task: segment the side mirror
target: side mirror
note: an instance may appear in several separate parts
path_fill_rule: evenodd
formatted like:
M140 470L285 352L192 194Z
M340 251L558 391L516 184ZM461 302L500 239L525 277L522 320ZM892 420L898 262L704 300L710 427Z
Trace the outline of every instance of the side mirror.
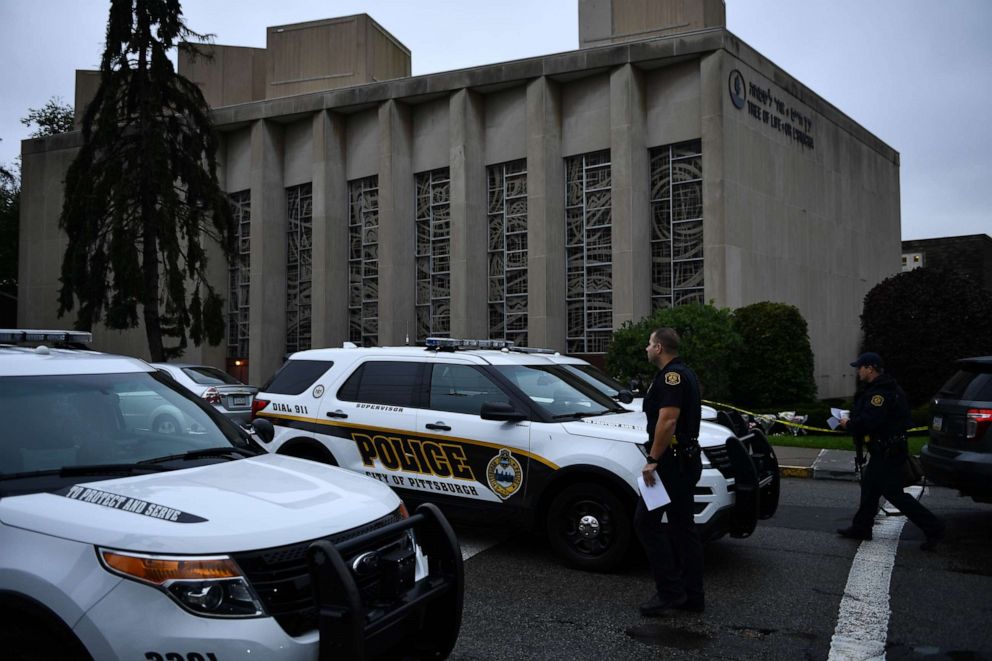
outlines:
M270 443L274 437L274 428L272 424L268 419L262 418L256 418L251 422L251 426L256 434L266 443Z
M634 398L633 393L629 390L623 389L618 392L617 399L620 402L624 404L631 404Z
M511 404L504 402L486 402L481 406L480 417L485 420L509 422L516 422L525 420L529 417L525 414L516 410Z

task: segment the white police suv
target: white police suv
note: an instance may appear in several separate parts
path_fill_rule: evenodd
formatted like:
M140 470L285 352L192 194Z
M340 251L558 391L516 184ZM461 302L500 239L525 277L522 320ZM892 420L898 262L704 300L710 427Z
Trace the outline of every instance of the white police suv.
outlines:
M225 659L442 658L452 649L461 623L463 564L454 534L436 507L423 506L411 517L395 493L375 480L335 468L263 452L258 444L274 430L266 421L258 421L254 433L238 427L205 402L140 360L85 351L48 347L48 343L86 339L62 331L0 331L0 654L5 659L124 659L218 661ZM166 406L187 422L164 431L154 426L151 412ZM46 343L36 347L14 346L24 340Z
M492 524L522 523L546 530L553 549L565 562L583 569L606 570L620 564L632 542L631 519L637 496L637 479L646 459L644 413L629 412L601 392L540 353L493 341L430 339L427 347L337 348L296 352L255 396L255 415L271 420L277 431L266 447L274 452L320 461L361 472L392 487L410 501L436 503L451 516ZM696 488L696 518L705 538L751 535L758 519L771 517L777 508L779 484L777 461L770 445L759 432L740 439L720 425L704 422L699 440L704 452L703 474Z

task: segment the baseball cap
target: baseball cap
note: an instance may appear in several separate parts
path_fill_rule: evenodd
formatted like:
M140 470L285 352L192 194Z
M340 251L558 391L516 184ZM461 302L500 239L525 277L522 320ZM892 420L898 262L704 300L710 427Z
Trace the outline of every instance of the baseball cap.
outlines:
M883 363L880 355L874 352L866 352L859 355L855 362L850 363L850 367L861 367L865 366L882 367Z

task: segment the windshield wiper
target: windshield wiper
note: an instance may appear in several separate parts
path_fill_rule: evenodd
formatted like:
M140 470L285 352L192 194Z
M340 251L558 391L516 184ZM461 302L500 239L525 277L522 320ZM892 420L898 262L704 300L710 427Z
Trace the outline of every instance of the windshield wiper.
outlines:
M560 419L583 418L600 416L615 411L608 409L601 412L576 412L552 416L552 419L556 420Z
M177 460L190 460L202 458L235 454L245 457L252 457L257 455L258 453L252 450L232 446L228 447L217 447L192 450L183 453L143 460L140 464L153 464Z
M143 463L134 463L98 464L90 465L66 466L61 468L4 474L0 474L0 480L20 479L49 476L68 477L79 476L120 474L129 475L140 472L160 472L172 470L162 466L148 465Z

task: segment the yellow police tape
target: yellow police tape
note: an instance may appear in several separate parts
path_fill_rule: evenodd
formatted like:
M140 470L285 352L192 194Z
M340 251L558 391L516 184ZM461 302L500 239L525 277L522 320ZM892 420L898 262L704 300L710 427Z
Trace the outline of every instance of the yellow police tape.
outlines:
M784 425L801 429L829 434L848 434L843 430L833 430L826 428L815 427L781 419L772 414L762 414L753 412L727 404L703 399L702 402L716 407L729 409L757 417L773 418L775 423L780 423ZM928 430L926 426L909 429L906 432L915 432Z

